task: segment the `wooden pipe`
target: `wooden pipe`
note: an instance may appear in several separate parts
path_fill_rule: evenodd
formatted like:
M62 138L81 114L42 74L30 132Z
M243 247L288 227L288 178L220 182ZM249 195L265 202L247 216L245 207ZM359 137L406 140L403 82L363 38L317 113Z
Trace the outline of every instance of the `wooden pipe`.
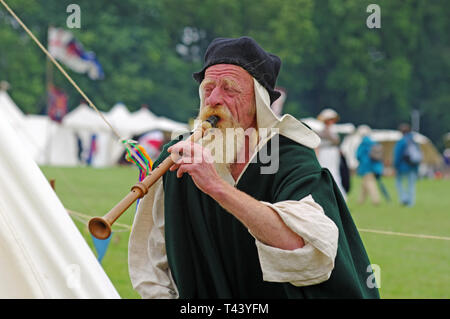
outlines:
M103 217L94 217L89 221L88 226L90 233L95 237L99 239L105 239L109 237L111 233L111 226L136 200L147 194L148 190L174 163L172 156L168 156L162 163L140 182L132 186L130 193L127 195ZM195 142L200 139L205 131L213 127L215 127L219 119L217 116L211 116L198 127L189 138L191 141Z

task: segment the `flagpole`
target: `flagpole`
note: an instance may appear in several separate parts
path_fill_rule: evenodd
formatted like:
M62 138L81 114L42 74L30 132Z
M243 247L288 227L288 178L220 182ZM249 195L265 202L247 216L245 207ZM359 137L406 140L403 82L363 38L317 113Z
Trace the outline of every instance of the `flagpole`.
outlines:
M46 101L46 109L47 117L49 117L49 113L51 100L50 96L51 88L53 85L53 66L52 62L46 54L46 92L47 96ZM47 132L46 151L45 149L46 157L46 164L49 165L51 164L51 132L52 134L51 127L52 123L50 119L47 125ZM47 49L49 46L49 30L52 26L49 25L47 29Z
M46 57L46 87L47 93L51 92L50 91L51 86L53 86L53 65L48 57ZM47 111L50 106L50 100L49 95L48 93L47 95Z

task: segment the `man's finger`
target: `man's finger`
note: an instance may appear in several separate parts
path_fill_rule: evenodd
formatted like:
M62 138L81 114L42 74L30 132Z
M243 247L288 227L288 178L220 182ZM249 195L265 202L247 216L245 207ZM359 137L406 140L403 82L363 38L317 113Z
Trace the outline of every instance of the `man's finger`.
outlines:
M182 177L185 172L188 172L188 165L180 165L177 171L177 177L180 178Z

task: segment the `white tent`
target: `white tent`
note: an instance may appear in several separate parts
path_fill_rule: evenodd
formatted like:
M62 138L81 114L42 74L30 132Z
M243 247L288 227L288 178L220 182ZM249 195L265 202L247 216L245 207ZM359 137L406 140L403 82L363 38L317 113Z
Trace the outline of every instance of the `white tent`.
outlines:
M86 104L82 103L76 108L64 116L62 123L65 127L70 129L90 132L92 133L101 131L105 132L109 132L109 128L95 111Z
M0 90L0 115L10 123L14 126L18 126L17 125L21 126L23 122L24 115L23 113L18 107L5 90Z
M115 135L111 132L111 128L103 120L99 114L86 104L82 103L76 108L67 114L63 119L62 123L65 128L70 129L74 138L79 138L81 142L82 152L81 156L86 162L90 156L90 165L97 167L103 167L115 165L124 148L120 143ZM120 125L122 121L128 122L129 113L124 105L118 104L107 113L101 112L102 115L123 138L129 138L129 134L127 134L127 130ZM95 140L95 152L91 149Z
M48 116L40 115L27 115L25 118L25 125L30 137L32 136L36 152L32 157L39 165L74 166L79 164L78 155L78 148L76 138L71 130L56 122L51 120Z
M135 130L132 119L131 114L126 106L122 103L117 103L111 108L109 112L106 113L105 117L115 130L117 130L120 136L126 135L124 136L129 136L133 134Z
M0 90L0 117L10 124L13 127L20 138L20 146L26 148L33 159L36 159L40 151L43 144L42 140L34 134L30 134L25 121L25 116L9 95L5 90Z
M159 118L147 108L143 107L144 108L141 108L137 111L131 113L130 115L130 119L133 124L135 131L136 135L144 133L151 130L158 129L158 126L157 128Z
M76 140L70 130L42 115L25 115L13 101L6 91L0 89L0 116L8 122L14 129L19 138L20 143L15 146L20 147L25 149L27 155L41 165L55 165L72 166L78 164L77 153Z
M146 108L142 108L137 111L130 113L127 107L122 103L118 103L113 106L109 112L102 112L102 114L117 132L120 136L125 138L129 136L138 135L153 130L158 130L170 132L178 130L184 131L188 128L187 124L174 121L165 117L159 117ZM105 132L109 133L111 128L103 121L99 115L86 104L82 104L66 115L63 120L64 126L79 131L87 131L91 133Z
M174 121L165 117L158 117L147 108L142 108L130 114L130 118L134 128L133 135L137 135L153 130L158 130L166 132L180 132L184 133L189 129L187 124Z
M189 125L178 122L172 120L165 117L159 117L158 120L158 124L157 128L162 131L171 132L175 132L179 133L177 135L184 133L188 131L188 126Z
M125 149L121 142L99 115L86 104L82 104L65 116L63 120L63 125L67 128L71 129L81 139L83 151L82 157L85 159L89 157L93 137L95 134L95 153L92 158L91 165L97 167L104 167L114 165L118 162ZM139 135L152 130L159 130L167 132L186 132L188 125L162 117L158 117L145 107L135 112L131 113L123 103L118 103L113 106L109 112L102 112L102 114L115 130L121 139L128 139L136 135Z
M0 90L0 116L10 123L18 135L20 143L17 147L25 148L28 155L40 165L74 166L82 164L78 157L78 141L81 141L82 154L81 154L83 164L90 156L91 148L95 137L95 150L91 159L91 165L97 167L105 167L115 165L125 149L111 129L93 109L84 103L80 105L64 117L61 124L55 122L43 115L25 115L14 102L5 90ZM135 135L139 135L152 130L159 130L165 132L171 132L183 133L187 131L189 125L177 122L164 117L158 117L145 107L131 114L123 103L116 103L109 112L102 112L103 117L107 119L121 139L128 139Z
M117 292L89 247L83 238L37 165L28 155L25 148L16 146L22 142L7 120L0 115L0 283L0 298L120 298Z

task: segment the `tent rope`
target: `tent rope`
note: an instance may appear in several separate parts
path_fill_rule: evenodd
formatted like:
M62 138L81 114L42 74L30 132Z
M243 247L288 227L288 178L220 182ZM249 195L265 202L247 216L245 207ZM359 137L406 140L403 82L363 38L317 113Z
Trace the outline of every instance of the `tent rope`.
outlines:
M357 229L361 232L375 233L378 234L399 236L417 238L429 239L444 240L450 240L450 237L440 236L428 235L420 234L416 234L404 233L387 231L370 229L363 229L359 228Z
M66 209L70 216L75 219L87 226L87 222L92 218L92 216L80 213L72 210ZM117 223L114 224L114 225L121 229L115 229L114 232L127 232L131 231L131 226L129 225Z

